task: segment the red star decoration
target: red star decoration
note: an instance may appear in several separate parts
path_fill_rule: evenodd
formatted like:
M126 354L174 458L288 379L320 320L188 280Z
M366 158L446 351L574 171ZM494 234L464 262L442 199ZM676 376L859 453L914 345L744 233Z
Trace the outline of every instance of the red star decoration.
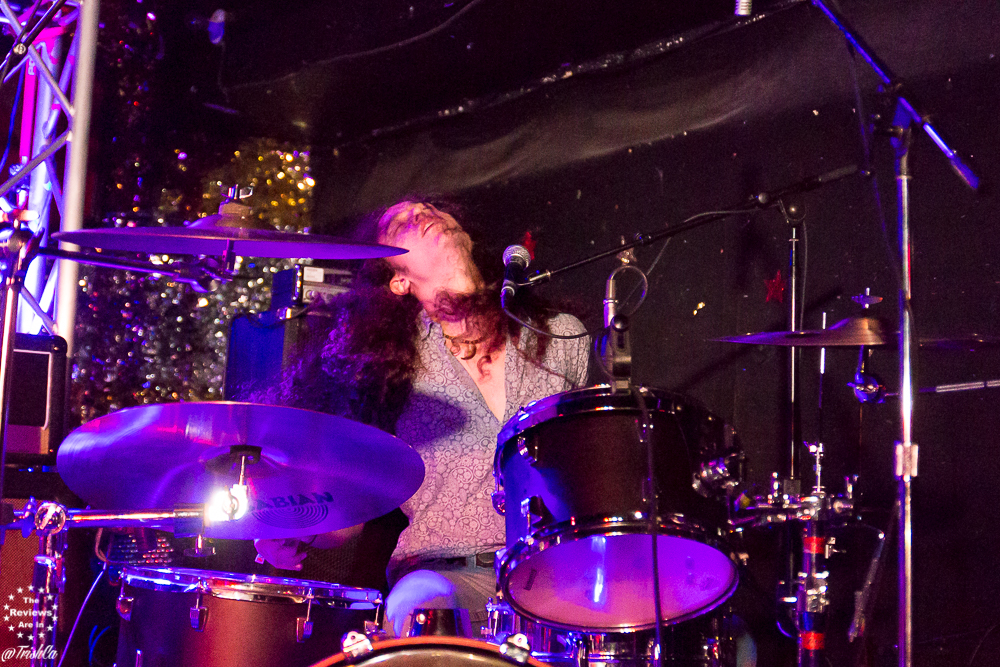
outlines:
M521 243L528 251L530 255L532 262L535 258L535 250L537 243L534 239L530 231L526 231L523 238Z
M765 282L767 293L765 302L770 302L772 299L778 302L783 302L783 294L786 286L786 282L779 269L776 273L774 279L766 279Z

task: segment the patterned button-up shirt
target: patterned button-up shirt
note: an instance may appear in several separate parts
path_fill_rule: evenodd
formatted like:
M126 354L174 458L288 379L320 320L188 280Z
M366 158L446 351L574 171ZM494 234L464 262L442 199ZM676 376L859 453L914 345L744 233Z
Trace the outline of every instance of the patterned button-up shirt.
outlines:
M415 448L425 462L425 478L417 493L401 506L411 525L401 534L393 558L394 563L406 558L447 558L472 555L504 546L504 519L493 509L491 495L494 490L493 464L497 436L502 425L528 402L582 386L586 380L589 349L589 337L572 340L551 339L539 366L526 359L523 350L534 348L534 334L523 329L518 347L508 340L504 364L506 401L503 421L497 420L471 376L448 349L439 325L422 314L423 334L418 343L420 365L411 394L396 427L396 435ZM584 332L582 323L570 315L558 315L548 323L555 334L570 334Z

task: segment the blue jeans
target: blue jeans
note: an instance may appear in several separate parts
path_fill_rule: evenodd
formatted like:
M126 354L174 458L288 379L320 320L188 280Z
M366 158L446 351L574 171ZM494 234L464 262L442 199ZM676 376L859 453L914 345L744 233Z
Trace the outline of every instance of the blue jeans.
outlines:
M477 564L475 555L463 558L422 560L410 559L395 566L389 574L391 590L386 599L386 623L396 636L400 635L407 616L416 608L441 609L468 609L474 637L478 637L487 620L486 600L496 594L496 579L492 564Z

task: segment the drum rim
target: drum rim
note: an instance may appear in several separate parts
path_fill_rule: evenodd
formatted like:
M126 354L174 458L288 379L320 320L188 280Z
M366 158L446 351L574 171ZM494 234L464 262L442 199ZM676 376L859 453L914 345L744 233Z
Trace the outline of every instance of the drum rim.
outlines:
M633 396L632 391L614 390L609 384L600 384L551 395L535 400L520 408L501 428L498 434L493 464L494 476L499 488L503 486L503 454L508 448L527 432L540 425L554 420L567 418L578 415L624 411L640 411L636 405L595 407L570 411L559 410L561 406L569 407L578 402L602 398L628 399ZM686 395L660 388L641 386L637 389L644 389L655 399L676 401L690 409L696 409L704 413L710 421L715 420L731 430L732 436L739 443L738 434L727 421L710 410L698 400ZM654 405L649 405L648 412L676 414L677 410L664 410ZM737 444L737 449L742 451L741 445Z
M443 645L453 647L459 647L484 652L499 658L506 663L516 664L500 653L499 646L481 639L445 636L427 636L395 639L390 639L373 642L371 651L355 657L345 653L335 654L309 667L329 667L333 665L360 664L371 658L377 658L387 653L394 653L405 650L409 647L418 648L432 648ZM533 665L531 667L547 667L542 663L530 655L523 663L517 661L517 664Z
M124 584L140 589L176 593L199 592L218 598L253 601L286 600L298 603L310 600L330 606L336 606L346 603L353 609L374 608L383 602L380 590L350 587L332 583L188 568L158 568L127 566L122 571L121 579ZM354 606L368 603L371 607Z
M620 399L627 399L633 397L632 391L614 390L610 384L598 384L555 394L533 401L522 407L503 425L498 434L497 441L501 448L509 441L533 427L556 418L568 416L557 411L560 406L568 406L579 401L604 397ZM676 400L684 405L704 411L712 418L727 423L723 419L711 411L698 400L687 395L656 387L638 386L637 389L644 390L656 400ZM582 414L618 410L638 410L637 406L614 406L575 411L569 414ZM650 411L664 412L653 406L649 406Z
M555 629L588 634L626 634L652 629L657 623L595 628L559 623L533 614L516 602L509 588L509 578L514 568L528 561L530 557L559 545L596 535L608 535L608 529L611 535L648 534L649 520L624 520L607 517L590 521L573 519L549 526L532 539L532 544L519 540L512 548L507 550L498 562L497 578L504 601L517 613L532 621ZM710 547L726 556L732 565L732 576L729 586L712 601L685 614L661 621L661 625L672 625L695 618L713 610L723 604L732 596L739 584L738 559L735 552L721 536L713 536L703 527L681 515L661 515L658 527L658 535L673 537L685 537L696 536L704 539L692 540ZM681 520L673 525L664 521L667 517ZM692 527L697 525L697 532L690 532ZM568 535L574 539L567 540Z

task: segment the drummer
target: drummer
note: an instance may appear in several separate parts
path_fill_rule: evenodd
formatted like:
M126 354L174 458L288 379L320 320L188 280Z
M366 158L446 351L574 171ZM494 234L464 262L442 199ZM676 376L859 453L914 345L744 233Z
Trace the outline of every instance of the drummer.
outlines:
M415 447L425 463L425 478L418 492L400 507L410 522L400 535L386 574L392 590L386 600L386 614L397 636L408 613L416 608L468 608L474 626L485 621L485 599L495 594L494 553L505 545L504 520L492 506L494 452L499 429L525 403L585 385L590 345L586 337L569 340L537 336L511 320L500 309L499 284L487 270L501 268L499 257L477 258L478 249L462 225L462 211L446 201L409 197L369 220L378 242L403 248L409 253L369 263L364 273L374 288L359 288L343 299L345 306L323 350L321 382L350 388L350 392L312 391L334 405L309 405L381 426ZM515 298L519 316L556 335L583 333L582 324L574 317L546 309L528 292ZM261 539L257 544L258 553L278 568L300 568L305 555L295 544ZM359 527L318 538L313 546L336 545ZM285 380L284 393L306 393L309 382Z

